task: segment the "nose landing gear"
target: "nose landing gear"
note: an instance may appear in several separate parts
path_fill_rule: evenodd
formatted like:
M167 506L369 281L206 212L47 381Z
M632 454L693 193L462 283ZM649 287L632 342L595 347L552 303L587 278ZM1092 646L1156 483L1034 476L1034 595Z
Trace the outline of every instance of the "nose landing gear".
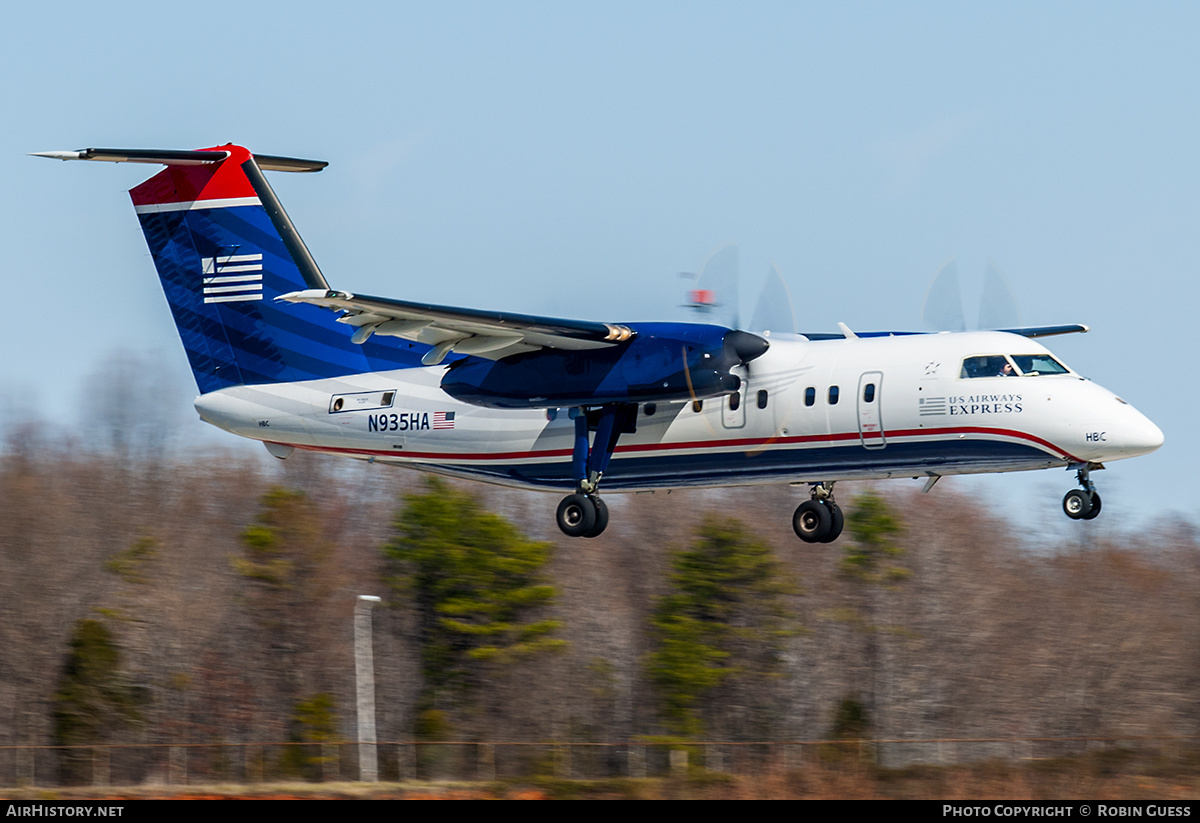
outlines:
M603 500L596 495L577 493L566 497L561 501L556 514L558 526L564 534L574 537L596 537L604 531L608 523L608 509Z
M1088 463L1077 466L1077 479L1082 488L1069 490L1064 497L1062 504L1064 512L1071 519L1091 520L1099 515L1102 505L1101 497L1090 480L1090 469L1095 468L1103 468L1103 466Z
M800 503L793 516L793 528L797 536L803 541L809 543L832 543L841 533L844 526L844 514L833 498L834 482L825 482L813 485L810 500Z

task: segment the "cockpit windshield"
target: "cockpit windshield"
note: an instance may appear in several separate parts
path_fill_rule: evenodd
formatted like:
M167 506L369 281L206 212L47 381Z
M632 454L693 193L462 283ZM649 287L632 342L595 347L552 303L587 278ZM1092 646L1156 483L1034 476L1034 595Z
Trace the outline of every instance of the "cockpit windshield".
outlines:
M1035 354L1033 355L1012 355L1013 360L1023 375L1030 376L1062 374L1068 373L1068 369L1048 354Z
M964 358L960 377L964 379L991 377L1012 377L1066 374L1070 371L1049 354L1032 354L1028 355L983 355Z
M960 376L962 378L975 378L1016 376L1016 371L1011 361L1004 355L971 356L964 360Z

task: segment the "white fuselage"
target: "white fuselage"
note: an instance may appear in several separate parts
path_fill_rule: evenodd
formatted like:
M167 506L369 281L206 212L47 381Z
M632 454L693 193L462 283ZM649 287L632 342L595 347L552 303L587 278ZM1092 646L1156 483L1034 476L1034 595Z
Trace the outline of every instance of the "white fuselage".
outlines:
M974 356L1048 354L1039 343L1021 336L994 331L812 341L773 337L767 353L736 371L744 381L734 403L730 396L705 398L699 412L690 401L641 404L635 433L623 434L603 482L606 491L1016 471L1108 461L1152 452L1164 442L1160 429L1109 390L1075 374L964 377L963 359ZM304 382L227 388L198 397L195 406L204 420L234 433L267 442L277 455L292 447L340 454L519 486L561 490L574 488L571 466L574 426L567 409L516 411L468 405L450 398L439 386L445 366L371 373Z

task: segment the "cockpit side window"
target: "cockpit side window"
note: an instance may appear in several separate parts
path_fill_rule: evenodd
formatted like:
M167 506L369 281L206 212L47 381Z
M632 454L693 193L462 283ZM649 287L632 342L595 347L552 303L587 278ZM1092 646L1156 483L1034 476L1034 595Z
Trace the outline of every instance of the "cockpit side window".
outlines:
M1034 376L1060 374L1066 374L1070 371L1053 357L1048 354L1036 354L1032 355L1013 355L1012 359L1024 375Z
M1014 369L1013 365L1005 355L987 355L964 358L960 378L967 379L975 378L1016 376L1018 372Z

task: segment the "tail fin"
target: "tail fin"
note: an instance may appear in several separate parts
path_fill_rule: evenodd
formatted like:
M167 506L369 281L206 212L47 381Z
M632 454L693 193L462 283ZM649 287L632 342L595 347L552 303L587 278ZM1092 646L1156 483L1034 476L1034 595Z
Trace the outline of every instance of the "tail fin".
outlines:
M403 341L385 339L358 344L350 341L355 328L337 323L335 314L317 307L275 302L277 296L303 289L328 289L328 285L264 177L261 170L319 171L325 163L254 155L241 146L228 145L197 151L149 151L100 149L45 154L52 157L166 164L167 168L130 191L131 196L201 394L234 385L297 381L415 366L426 347L413 350Z

